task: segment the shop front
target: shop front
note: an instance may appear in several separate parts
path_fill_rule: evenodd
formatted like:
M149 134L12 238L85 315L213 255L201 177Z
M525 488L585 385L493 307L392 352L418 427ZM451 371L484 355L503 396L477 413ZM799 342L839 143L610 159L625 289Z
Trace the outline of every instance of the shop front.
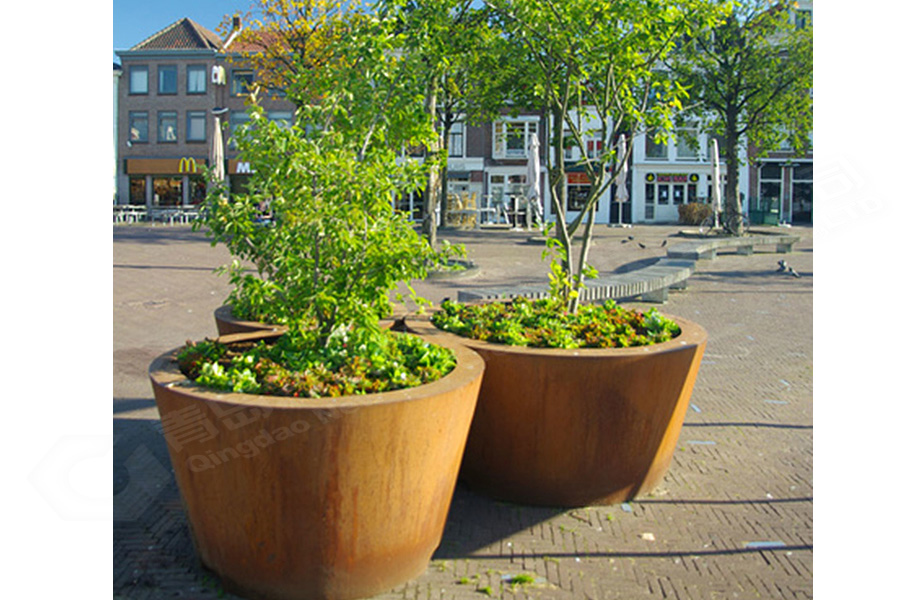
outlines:
M751 201L751 212L756 211L762 214L771 214L778 222L795 223L811 223L813 208L813 160L796 160L774 159L761 161L756 165L755 176L755 194Z
M688 172L658 171L654 170L638 173L641 184L636 191L636 200L641 209L639 213L639 220L650 223L670 223L677 222L679 218L679 206L692 202L706 202L710 195L710 178L708 174L696 171Z
M198 204L205 198L206 186L202 173L202 167L206 166L207 158L182 157L178 158L157 158L149 159L131 158L125 159L125 173L128 179L128 205L144 205L149 208L188 206Z

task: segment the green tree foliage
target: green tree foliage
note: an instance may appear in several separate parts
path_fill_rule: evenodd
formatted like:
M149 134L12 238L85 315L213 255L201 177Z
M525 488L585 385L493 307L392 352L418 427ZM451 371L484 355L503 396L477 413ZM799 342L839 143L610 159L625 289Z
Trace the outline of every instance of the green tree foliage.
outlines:
M666 131L672 129L673 119L687 95L683 87L665 72L663 62L679 40L698 26L710 26L718 13L704 0L677 0L666 2L655 0L489 0L485 2L510 39L531 64L521 72L521 86L532 91L533 103L546 108L551 118L550 146L552 154L550 179L552 206L557 219L555 266L552 270L555 292L564 299L570 312L578 308L578 291L591 271L587 259L598 198L613 184L621 157L616 157L616 139L621 132L629 133L625 155L630 154L634 133L641 131ZM590 178L590 192L578 216L565 223L566 166L564 156L566 147L576 147L584 159L576 166ZM580 252L574 252L574 236L582 224L584 233ZM599 153L587 153L588 140L603 140Z
M812 88L813 82L812 21L797 13L796 3L789 0L737 0L726 4L729 10L727 16L713 27L704 28L692 36L686 37L670 64L673 73L687 88L691 98L689 110L684 113L685 117L698 119L708 131L720 136L727 173L725 200L727 213L741 212L738 194L739 151L746 143L760 155L777 149L787 141L798 152L808 147L812 121Z
M379 0L375 5L376 11L395 20L404 39L403 52L406 60L417 68L409 74L423 94L423 105L432 127L440 135L424 145L426 160L431 159L431 168L424 196L423 231L433 247L437 244L437 206L441 207L443 219L447 216L446 152L451 128L464 114L467 122L474 123L493 117L506 102L508 88L515 76L515 69L501 67L509 64L507 48L501 31L490 25L487 11L472 0Z
M397 160L402 148L431 140L435 134L421 101L404 48L403 34L392 17L363 12L315 11L325 2L283 2L260 0L259 5L291 8L289 16L277 15L298 32L341 31L340 35L327 37L329 59L313 69L302 68L306 59L298 53L281 54L279 60L292 61L295 67L281 82L298 107L291 127L267 120L253 93L249 105L250 122L235 133L240 157L254 167L247 192L231 194L212 181L204 220L214 243L226 243L235 259L231 269L235 289L230 300L237 308L258 313L246 316L286 323L295 337L311 330L321 345L340 327L355 327L377 332L377 321L390 313L391 294L401 282L425 277L428 265L440 260L404 214L393 209L393 198L423 187L429 164ZM260 215L271 211L274 218L266 225L259 222Z

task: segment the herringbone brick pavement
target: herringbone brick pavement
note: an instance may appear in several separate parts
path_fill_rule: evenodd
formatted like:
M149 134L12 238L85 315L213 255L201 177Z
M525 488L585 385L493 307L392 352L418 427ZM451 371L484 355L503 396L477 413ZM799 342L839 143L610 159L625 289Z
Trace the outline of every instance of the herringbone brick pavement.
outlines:
M699 264L685 291L672 294L663 311L696 321L708 329L709 341L672 466L662 484L653 494L627 504L566 510L513 505L484 498L459 485L454 498L444 537L425 574L376 600L517 598L664 599L812 598L813 527L812 336L813 260L812 228L794 227L804 237L791 255L778 255L766 250L748 257L729 253ZM114 453L114 596L122 599L227 598L216 577L196 563L145 371L152 357L185 341L214 333L211 314L227 293L227 283L211 271L228 260L223 248L210 248L201 235L182 228L119 227L115 228ZM419 282L415 291L434 301L454 296L459 288L516 282L543 283L546 264L540 262L541 247L528 243L524 232L465 232L445 233L445 237L465 243L482 272L470 279ZM677 226L637 226L627 231L636 241L623 243L625 230L600 227L591 260L601 272L629 269L665 254L661 242L679 231ZM801 275L798 279L775 271L782 257ZM525 574L534 581L515 584Z

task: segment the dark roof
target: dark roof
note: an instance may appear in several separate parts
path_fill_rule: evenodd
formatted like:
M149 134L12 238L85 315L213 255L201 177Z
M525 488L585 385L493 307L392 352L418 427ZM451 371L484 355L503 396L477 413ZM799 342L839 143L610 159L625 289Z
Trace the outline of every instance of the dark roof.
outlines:
M188 18L184 18L158 32L131 48L132 51L139 50L215 50L220 48L222 44L221 38L213 32L199 25Z

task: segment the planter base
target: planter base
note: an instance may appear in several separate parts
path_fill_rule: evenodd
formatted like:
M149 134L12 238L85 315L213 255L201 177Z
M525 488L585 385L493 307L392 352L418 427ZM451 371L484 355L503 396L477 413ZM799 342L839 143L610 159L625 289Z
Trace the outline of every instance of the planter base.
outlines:
M185 380L173 359L175 350L155 360L150 375L176 477L200 560L221 577L227 589L252 599L347 599L368 597L399 585L424 571L442 536L484 367L477 353L441 340L430 340L456 350L457 368L441 380L415 388L380 394L329 399L298 399L205 391ZM222 341L253 338L238 334Z
M451 336L480 353L487 366L460 474L473 489L502 500L526 504L569 507L622 502L649 492L661 481L669 466L686 412L707 339L706 332L695 323L673 317L683 333L669 342L636 348L564 350L503 346ZM439 332L426 318L414 318L408 322L413 331Z

